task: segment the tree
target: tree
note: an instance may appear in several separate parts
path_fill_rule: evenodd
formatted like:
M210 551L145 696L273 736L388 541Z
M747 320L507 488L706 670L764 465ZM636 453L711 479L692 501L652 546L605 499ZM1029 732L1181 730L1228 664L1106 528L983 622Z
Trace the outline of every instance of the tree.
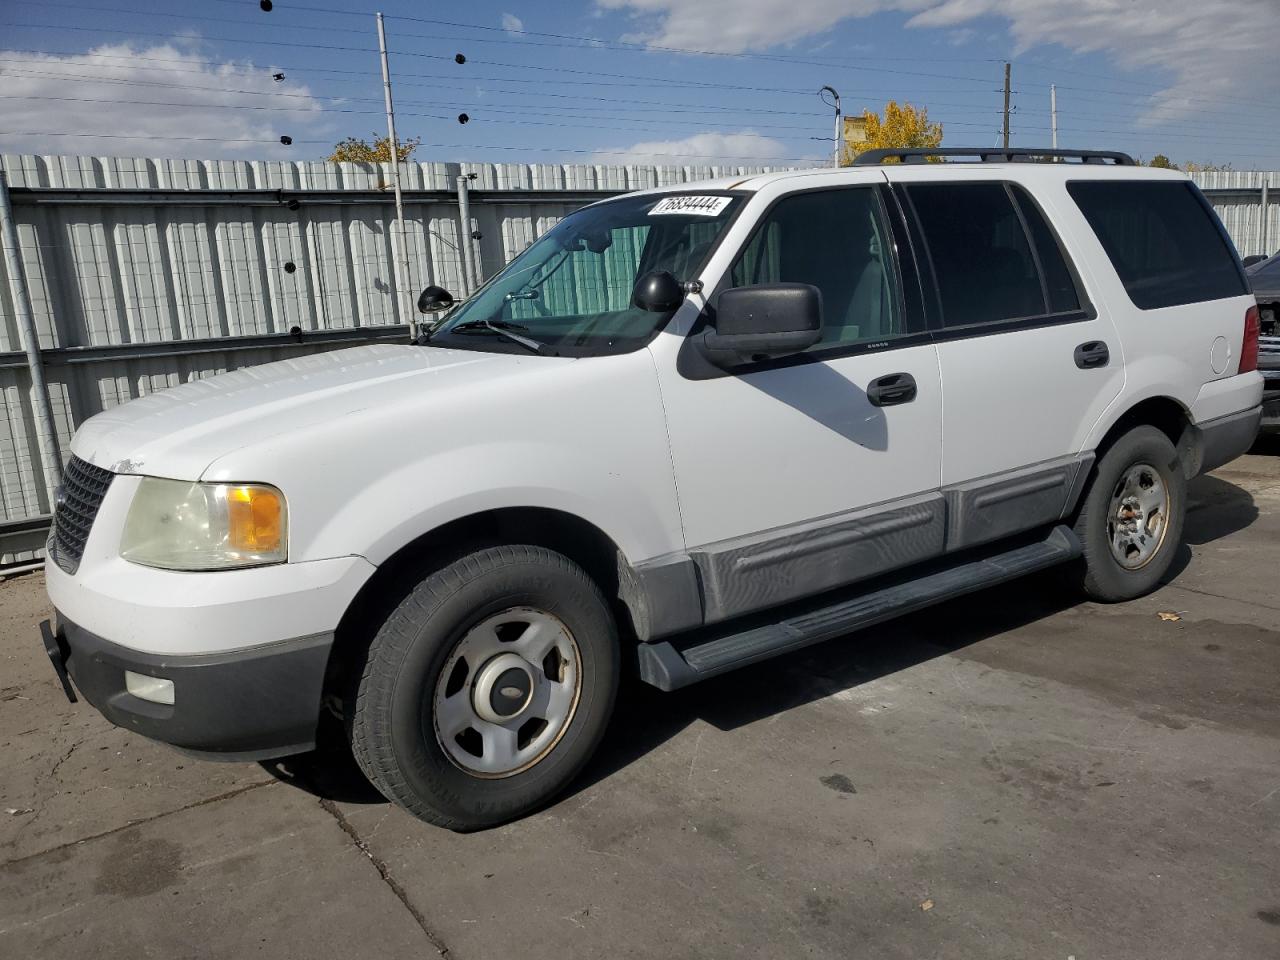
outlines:
M327 158L331 162L386 163L391 161L391 150L389 137L374 134L372 143L353 137L349 137L336 144L332 154ZM421 142L421 137L399 142L397 151L399 162L408 161Z
M1158 154L1153 157L1148 166L1155 168L1168 169L1178 169L1177 165L1172 162L1165 154Z
M1224 172L1232 170L1232 166L1230 163L1222 165L1210 163L1187 162L1183 164L1183 170L1188 173Z
M900 106L894 101L889 101L886 105L883 118L872 110L865 110L860 118L855 119L853 126L857 127L859 119L863 130L863 140L851 140L847 134L841 159L841 165L849 165L857 155L867 150L886 148L934 148L939 146L943 138L943 124L929 122L926 107L917 108L907 102Z

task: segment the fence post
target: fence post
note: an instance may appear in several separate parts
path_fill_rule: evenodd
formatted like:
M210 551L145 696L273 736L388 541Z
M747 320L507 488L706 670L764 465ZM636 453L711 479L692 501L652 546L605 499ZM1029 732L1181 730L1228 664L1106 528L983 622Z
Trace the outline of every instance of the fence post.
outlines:
M470 297L478 287L480 282L475 256L475 251L472 235L472 225L469 206L469 183L473 175L461 175L456 180L460 225L460 244L463 256L465 296Z
M30 378L30 399L36 422L36 438L50 509L54 507L54 490L61 482L62 471L57 436L47 384L45 380L38 335L35 325L29 291L24 275L6 174L0 169L0 228L19 334L26 355Z
M1264 179L1261 187L1260 210L1261 216L1260 239L1260 253L1266 256L1270 256L1272 252L1269 246L1268 230L1269 226L1269 189L1270 173L1264 175Z

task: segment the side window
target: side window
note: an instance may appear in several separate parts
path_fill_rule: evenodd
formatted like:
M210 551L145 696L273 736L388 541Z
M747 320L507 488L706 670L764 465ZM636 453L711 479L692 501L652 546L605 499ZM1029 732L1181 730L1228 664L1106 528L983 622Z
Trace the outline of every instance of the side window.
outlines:
M1019 217L1003 183L969 183L961 184L916 184L907 189L922 230L940 293L943 325L950 328L1044 315L1049 312L1031 248Z
M1022 213L1036 251L1044 278L1050 313L1066 313L1080 310L1080 297L1060 243L1034 201L1021 186L1013 185L1011 189Z
M1175 181L1072 181L1067 188L1100 241L1134 304L1141 309L1153 309L1238 296L1247 292L1234 255L1213 216L1190 183Z
M730 285L736 287L789 282L813 284L822 292L824 333L812 350L828 349L836 345L878 341L907 333L892 258L892 242L876 191L871 187L799 193L782 199L770 211L730 270Z

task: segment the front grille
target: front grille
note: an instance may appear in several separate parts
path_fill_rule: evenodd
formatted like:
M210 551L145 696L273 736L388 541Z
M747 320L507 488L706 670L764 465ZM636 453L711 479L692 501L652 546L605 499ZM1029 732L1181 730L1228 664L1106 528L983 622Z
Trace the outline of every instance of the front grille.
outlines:
M75 573L81 560L87 539L106 492L114 475L73 455L64 472L61 493L55 508L52 532L49 543L50 554L61 569L70 574Z

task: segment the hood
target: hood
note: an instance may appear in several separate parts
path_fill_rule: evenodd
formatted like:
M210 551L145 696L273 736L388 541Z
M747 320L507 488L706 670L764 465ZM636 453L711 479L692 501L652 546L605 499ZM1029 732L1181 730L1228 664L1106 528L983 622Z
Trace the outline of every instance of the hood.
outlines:
M429 410L441 391L483 387L492 382L564 367L574 360L396 344L376 344L279 361L199 380L139 398L90 418L76 432L71 449L80 458L114 472L197 480L214 460L234 450L370 408L386 411L389 417L415 417L420 410Z

